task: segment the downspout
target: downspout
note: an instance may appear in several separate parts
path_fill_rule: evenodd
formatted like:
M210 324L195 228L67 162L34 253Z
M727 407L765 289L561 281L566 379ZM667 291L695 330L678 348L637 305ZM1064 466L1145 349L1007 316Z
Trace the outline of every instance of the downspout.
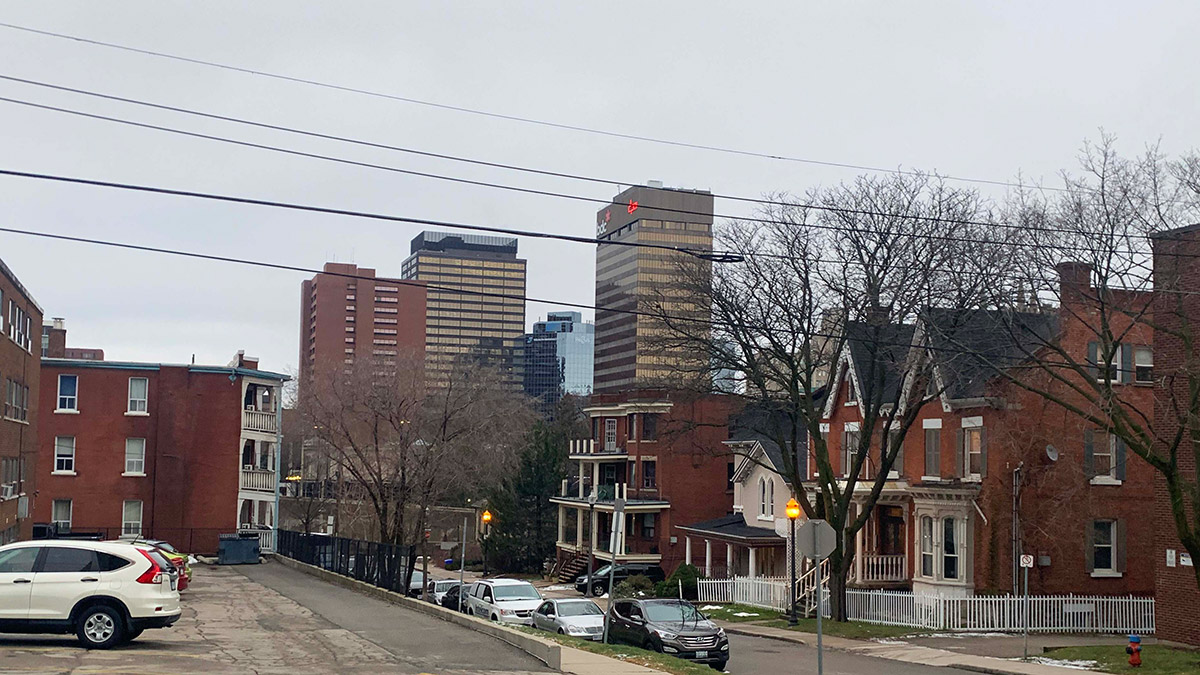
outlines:
M1023 462L1020 462L1013 472L1012 517L1012 583L1014 596L1019 593L1019 558L1021 551L1019 510L1021 473L1023 469Z

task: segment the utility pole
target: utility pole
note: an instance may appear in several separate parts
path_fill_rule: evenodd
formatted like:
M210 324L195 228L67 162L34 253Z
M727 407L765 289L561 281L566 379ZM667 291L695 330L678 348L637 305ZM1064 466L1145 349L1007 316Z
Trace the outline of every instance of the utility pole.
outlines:
M468 517L464 515L461 537L462 543L460 551L459 568L460 566L460 582L458 592L458 611L461 612L463 600L462 594L464 590L464 578L467 535Z
M596 487L593 485L593 489L588 498L589 506L588 537L588 564L586 594L593 595L594 548L591 542L594 537L593 529L595 525L594 511L597 500L597 496Z

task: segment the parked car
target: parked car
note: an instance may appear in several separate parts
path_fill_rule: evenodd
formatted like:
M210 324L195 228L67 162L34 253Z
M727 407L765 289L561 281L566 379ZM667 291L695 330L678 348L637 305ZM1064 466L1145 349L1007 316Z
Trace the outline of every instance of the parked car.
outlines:
M609 638L611 642L621 642L706 664L717 670L724 670L730 656L728 639L723 629L716 626L688 601L673 599L656 599L638 600L625 599L614 602L610 610Z
M499 578L483 580L474 583L467 598L470 614L502 623L533 625L532 613L541 604L542 596L534 586L526 581Z
M468 592L471 585L470 584L463 586L455 586L446 591L439 602L442 607L466 613L469 612L465 596ZM460 592L463 596L461 607L459 603Z
M190 564L190 555L179 552L173 545L163 540L147 539L136 537L122 537L118 542L148 545L158 549L176 568L180 573L177 590L182 591L189 587L192 577L192 570Z
M156 549L123 543L57 540L38 540L0 546L0 633L75 633L83 647L105 649L136 639L145 629L169 627L178 620L181 612L177 587L178 571Z
M421 596L425 583L425 578L422 572L418 570L414 570L411 577L406 594L407 596L416 598Z
M613 587L632 576L643 575L655 583L665 580L665 574L662 568L656 565L645 563L620 563L612 571L612 581ZM611 565L606 565L593 572L591 576L592 588L588 590L588 574L580 575L575 581L575 587L578 592L600 598L608 592L609 584L609 573Z
M457 580L437 579L431 581L426 585L430 601L436 604L440 604L441 600L450 589L456 587L461 583Z
M593 640L601 640L603 636L604 612L596 603L589 599L551 599L542 603L533 613L533 625L537 628L575 637Z

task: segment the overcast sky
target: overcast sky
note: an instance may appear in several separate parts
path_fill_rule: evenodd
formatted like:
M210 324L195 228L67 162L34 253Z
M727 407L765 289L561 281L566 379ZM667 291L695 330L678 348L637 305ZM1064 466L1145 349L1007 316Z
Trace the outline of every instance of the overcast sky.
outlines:
M1158 140L1172 154L1197 147L1200 4L1192 2L910 2L804 3L655 2L551 3L505 2L3 3L0 21L397 95L640 135L859 165L916 168L981 179L1053 178L1101 128L1116 135L1126 153ZM853 179L852 170L678 148L505 121L286 82L0 28L0 73L357 138L540 168L753 196ZM0 103L0 167L453 221L585 235L594 233L594 205L325 163ZM69 345L104 348L109 359L225 363L239 348L263 358L262 367L286 372L297 365L299 286L305 275L0 234L0 254L51 316L67 317ZM417 227L0 177L0 222L8 226L315 267L326 261L352 262L397 276ZM402 167L609 199L616 191L606 186L518 174L287 136L0 81L0 95ZM594 300L594 249L585 245L522 240L530 296L591 304ZM717 200L717 213L745 214L743 205ZM530 323L555 306L529 304Z

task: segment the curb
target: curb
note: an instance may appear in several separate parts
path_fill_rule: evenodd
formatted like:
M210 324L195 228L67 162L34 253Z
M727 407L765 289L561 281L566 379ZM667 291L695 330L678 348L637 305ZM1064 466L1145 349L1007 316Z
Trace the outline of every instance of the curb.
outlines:
M415 599L347 577L280 555L274 555L271 559L285 566L305 573L332 584L451 623L492 636L532 656L556 671L571 672L576 671L563 671L564 661L569 666L580 659L572 658L577 652L625 666L624 662L614 660L602 655L586 652L472 616ZM611 672L618 672L620 668L614 667ZM648 668L652 672L661 672Z
M721 624L721 626L727 633L772 640L794 644L809 645L808 642L802 639L785 636L770 634L762 634L755 632L734 627L732 624Z

